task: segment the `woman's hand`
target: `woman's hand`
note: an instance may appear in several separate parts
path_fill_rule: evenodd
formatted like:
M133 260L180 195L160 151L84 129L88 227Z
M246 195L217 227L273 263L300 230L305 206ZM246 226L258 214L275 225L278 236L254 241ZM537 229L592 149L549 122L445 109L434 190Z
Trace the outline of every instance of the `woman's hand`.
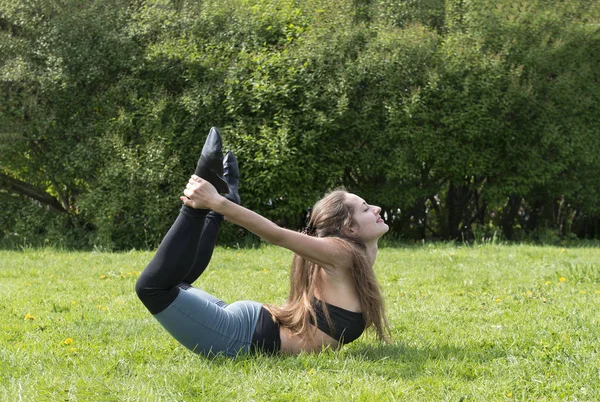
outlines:
M215 205L218 200L221 197L212 184L196 175L192 175L186 186L186 189L183 191L184 195L180 197L181 201L186 205L192 208L199 209L213 209L212 205Z

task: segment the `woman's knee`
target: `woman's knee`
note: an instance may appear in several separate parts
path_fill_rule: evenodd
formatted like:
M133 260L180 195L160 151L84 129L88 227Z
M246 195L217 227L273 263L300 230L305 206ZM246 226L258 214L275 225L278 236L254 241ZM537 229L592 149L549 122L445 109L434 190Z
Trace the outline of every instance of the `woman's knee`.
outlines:
M142 275L137 281L135 286L135 290L138 297L145 306L152 314L156 314L168 307L177 296L179 289L178 287L165 289L152 286Z
M136 282L135 287L136 294L137 294L139 299L143 301L145 297L146 297L148 292L148 288L145 283L145 282L142 275Z
M151 284L147 277L143 273L136 282L135 286L135 290L138 297L147 307L148 303L152 303L152 300L166 292L165 290L162 291L151 285Z

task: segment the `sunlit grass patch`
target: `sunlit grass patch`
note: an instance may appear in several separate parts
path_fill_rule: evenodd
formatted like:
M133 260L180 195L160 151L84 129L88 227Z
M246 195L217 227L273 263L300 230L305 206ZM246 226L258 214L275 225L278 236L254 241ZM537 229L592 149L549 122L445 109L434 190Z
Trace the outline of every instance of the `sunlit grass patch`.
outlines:
M430 246L381 248L376 267L385 297L393 338L392 345L379 344L371 332L339 351L293 357L246 356L208 359L192 354L171 338L141 305L134 292L135 280L153 255L149 251L115 254L32 250L0 253L0 400L310 400L323 401L346 400L600 400L600 357L598 353L600 292L599 270L600 250L593 248L567 248L493 245L463 246L444 244ZM218 248L211 264L197 285L229 302L244 299L281 304L287 295L291 253L273 246L247 250Z

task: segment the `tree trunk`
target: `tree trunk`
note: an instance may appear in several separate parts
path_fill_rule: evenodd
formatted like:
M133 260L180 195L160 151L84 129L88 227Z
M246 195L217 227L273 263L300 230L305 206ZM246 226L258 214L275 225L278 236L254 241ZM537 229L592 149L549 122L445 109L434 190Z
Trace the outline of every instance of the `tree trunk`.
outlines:
M450 240L460 240L460 224L462 213L460 204L458 200L459 196L459 189L451 182L449 185L446 201L447 217L447 238Z
M0 172L0 186L4 187L18 194L24 195L37 201L44 205L48 206L53 212L67 213L67 211L59 201L46 192L38 189L27 183L4 174Z
M426 203L426 197L420 197L415 201L414 215L417 225L417 234L420 240L426 240L427 217L426 210L425 201Z
M514 230L513 232L514 225L513 225L521 204L521 196L511 195L508 200L506 205L503 211L501 222L503 233L507 240L513 240Z

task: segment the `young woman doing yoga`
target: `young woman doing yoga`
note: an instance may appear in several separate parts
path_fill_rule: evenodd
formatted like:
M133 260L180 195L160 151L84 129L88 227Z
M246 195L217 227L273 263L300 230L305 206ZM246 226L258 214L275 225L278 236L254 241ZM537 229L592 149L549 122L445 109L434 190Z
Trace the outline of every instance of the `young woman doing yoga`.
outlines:
M382 298L373 269L377 253L377 240L390 229L380 216L381 208L367 204L361 197L342 190L333 191L317 202L312 209L307 230L303 233L282 228L256 213L241 206L238 191L238 166L234 155L228 151L223 159L221 137L214 127L209 133L194 175L189 180L181 198L183 205L179 215L160 245L155 255L136 283L136 292L143 303L164 328L183 345L197 353L235 355L248 352L286 353L317 352L329 347L336 348L357 339L367 327L372 327L380 339L387 340L387 325ZM213 253L220 225L225 216L228 221L245 228L268 242L291 250L294 254L291 273L291 290L287 301L283 306L265 305L252 301L240 301L229 304L191 285L205 270Z

